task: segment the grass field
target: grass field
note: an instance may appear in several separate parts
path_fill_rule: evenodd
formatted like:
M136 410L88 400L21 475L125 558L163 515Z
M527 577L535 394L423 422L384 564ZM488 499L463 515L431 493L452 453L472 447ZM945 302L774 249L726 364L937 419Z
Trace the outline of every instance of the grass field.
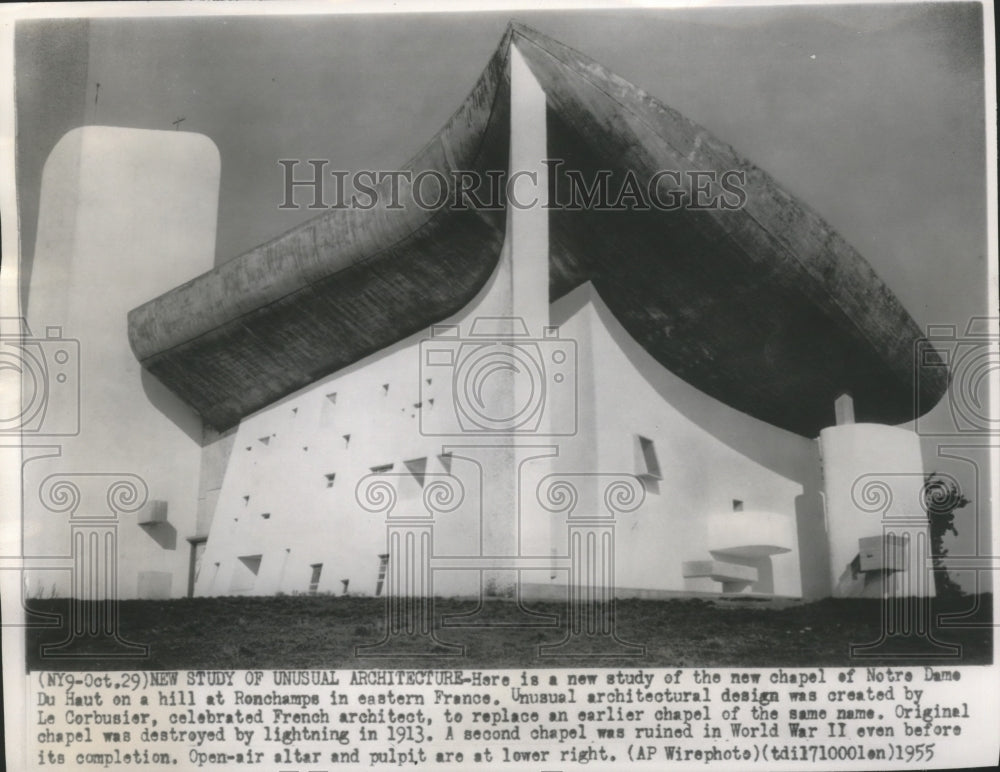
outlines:
M354 647L383 639L385 605L382 599L322 596L197 598L162 601L121 601L119 607L121 638L150 646L148 658L111 659L92 656L53 659L39 656L40 645L65 640L66 628L27 628L27 668L47 670L349 668L505 668L588 666L664 667L721 666L783 667L948 664L984 664L992 661L991 595L979 596L978 610L970 620L979 626L932 628L933 638L962 646L960 659L923 660L919 655L929 650L923 638L893 639L891 655L907 651L911 656L854 659L849 646L879 640L882 614L878 600L828 600L810 603L688 599L618 601L616 608L616 628L619 639L646 646L644 657L538 657L538 645L562 641L566 628L440 628L441 615L474 610L475 602L440 598L434 602L437 639L466 647L464 655L447 657L357 656ZM485 605L489 618L496 626L512 619L518 611L514 603L493 600ZM976 598L967 597L949 604L935 603L932 615L967 611L976 607ZM30 610L52 614L66 614L68 600L31 600ZM564 615L564 604L543 602L530 604L531 611ZM85 639L74 644L73 653L93 651L94 643ZM417 647L421 640L405 640L403 646ZM599 639L588 639L592 649L601 645Z

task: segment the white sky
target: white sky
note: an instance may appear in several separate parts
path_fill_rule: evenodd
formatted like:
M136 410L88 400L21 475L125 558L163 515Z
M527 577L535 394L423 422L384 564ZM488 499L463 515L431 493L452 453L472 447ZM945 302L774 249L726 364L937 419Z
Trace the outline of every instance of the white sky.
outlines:
M824 217L868 259L919 323L953 322L985 306L985 182L981 35L978 5L863 7L453 14L380 16L272 17L94 20L76 36L76 50L29 90L43 101L43 111L28 96L17 117L24 126L61 108L66 122L169 129L173 120L185 116L181 129L205 133L219 145L222 163L217 260L228 260L305 219L311 213L281 211L282 174L278 158L327 158L335 169L397 169L440 128L469 91L513 16L585 53L699 123L765 170ZM19 159L26 235L31 247L40 167L57 138L29 131ZM52 28L26 35L53 61ZM63 91L58 108L50 103L55 80ZM38 56L17 62L22 69L35 68Z

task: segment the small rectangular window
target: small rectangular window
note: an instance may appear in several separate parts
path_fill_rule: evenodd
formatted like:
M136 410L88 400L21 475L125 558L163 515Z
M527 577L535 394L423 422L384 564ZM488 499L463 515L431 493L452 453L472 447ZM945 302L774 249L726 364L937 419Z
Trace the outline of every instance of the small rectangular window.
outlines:
M386 578L389 559L389 553L379 554L379 565L375 592L375 596L381 596L383 591Z
M314 595L317 594L319 583L323 565L321 562L316 564L311 564L311 576L308 590L310 595Z
M648 478L654 480L662 480L663 478L654 442L650 439L642 436L636 435L635 452L636 467L638 476Z
M735 512L739 512L743 511L744 507L744 503L742 500L732 499L732 510Z
M331 488L334 486L336 475L335 473L330 473L325 475L326 485L327 488Z

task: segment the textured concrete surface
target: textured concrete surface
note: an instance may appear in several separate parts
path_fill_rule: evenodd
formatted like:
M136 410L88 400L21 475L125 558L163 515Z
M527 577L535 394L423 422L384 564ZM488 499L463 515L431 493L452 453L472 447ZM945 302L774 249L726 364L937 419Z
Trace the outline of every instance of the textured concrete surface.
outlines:
M618 180L629 170L642 182L659 170L745 171L746 206L738 210L684 209L666 212L550 211L549 294L553 301L588 280L628 331L658 362L704 392L752 416L811 438L834 421L834 399L846 390L853 394L858 421L897 423L913 418L914 394L923 408L935 405L948 387L943 368L914 368L912 349L920 329L863 258L814 213L782 190L774 180L692 122L580 54L523 26L512 25L466 102L408 166L412 169L506 169L509 137L509 47L514 39L548 98L548 155L584 172L608 168ZM496 266L505 231L503 212L403 209L333 210L133 310L129 315L129 338L138 360L215 427L223 430L256 410L458 311L474 298Z
M134 474L145 482L150 509L121 516L118 526L117 580L121 598L183 595L188 571L188 545L181 540L195 529L197 500L191 487L201 467L201 422L193 410L143 371L131 352L123 327L128 310L188 276L211 266L215 247L220 155L212 140L197 133L90 126L68 132L50 153L43 175L35 268L31 277L28 319L53 378L39 397L46 410L38 437L58 453L23 466L25 554L62 556L70 551L68 514L49 511L42 496L41 483L51 475L64 475L94 500L84 499L80 514L105 513L108 504L100 482ZM68 572L32 570L28 592L65 595L72 591ZM64 348L79 376L61 380L60 350ZM55 441L46 435L71 425L79 429ZM50 325L60 328L59 340L43 340Z

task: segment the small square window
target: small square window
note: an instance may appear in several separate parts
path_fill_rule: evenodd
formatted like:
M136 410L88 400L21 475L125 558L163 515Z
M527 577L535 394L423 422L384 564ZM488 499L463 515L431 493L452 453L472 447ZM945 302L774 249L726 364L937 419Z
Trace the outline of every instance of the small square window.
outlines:
M740 512L744 510L744 503L742 500L734 499L732 501L732 512Z
M387 576L387 572L389 561L389 553L379 554L378 576L377 576L375 594L377 596L381 596L384 588Z
M330 473L325 475L326 485L327 488L331 488L334 486L336 475L335 473Z

